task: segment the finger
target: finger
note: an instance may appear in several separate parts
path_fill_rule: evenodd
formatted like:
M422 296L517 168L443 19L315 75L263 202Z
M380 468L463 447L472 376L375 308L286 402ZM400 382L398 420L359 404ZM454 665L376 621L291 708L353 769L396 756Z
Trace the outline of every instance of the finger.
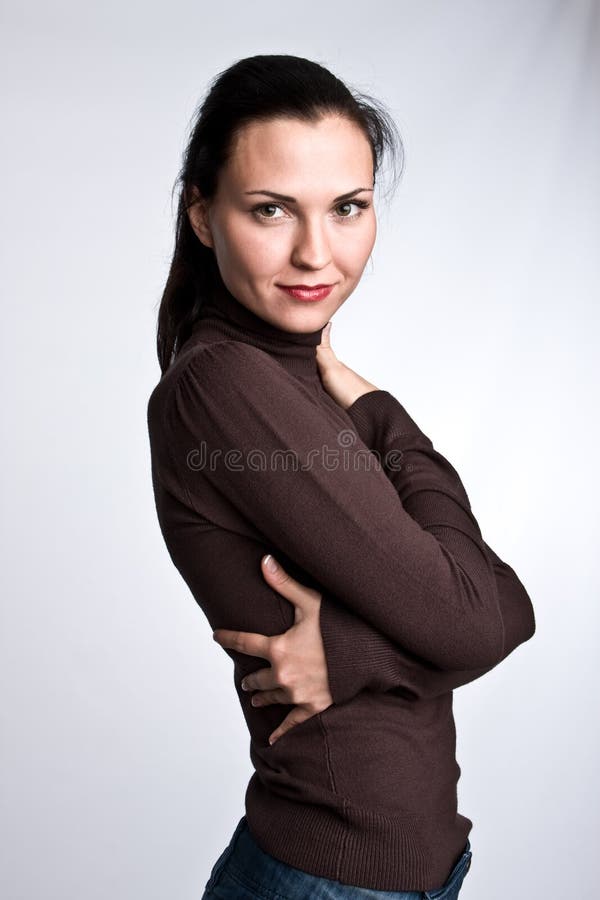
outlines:
M269 643L270 639L267 635L223 629L217 629L213 634L213 639L224 648L234 650L246 654L263 658L270 661L269 650Z
M256 707L277 704L290 703L289 699L283 689L274 689L272 690L260 691L254 694L251 698L251 704Z
M269 744L272 744L284 734L295 726L308 719L314 714L303 707L296 706L286 717L274 732L269 736Z
M302 584L288 574L271 554L268 554L261 559L263 576L269 584L283 596L302 609L308 610L321 600L321 594L314 589Z
M321 335L321 340L318 346L321 349L330 349L330 339L332 324L331 320L326 323L326 324L322 330Z
M327 370L329 366L339 362L335 353L331 345L331 332L332 324L330 321L323 329L321 335L321 341L316 347L316 353L317 363L320 370Z
M257 690L262 691L272 691L282 687L280 683L276 678L274 668L268 667L256 671L244 676L241 682L241 686L242 690L247 691Z

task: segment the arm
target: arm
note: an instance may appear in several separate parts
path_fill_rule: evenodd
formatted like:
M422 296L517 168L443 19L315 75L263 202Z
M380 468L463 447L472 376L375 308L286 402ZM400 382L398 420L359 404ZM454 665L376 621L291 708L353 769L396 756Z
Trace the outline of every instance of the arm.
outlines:
M452 506L448 501L448 495L470 510L468 497L456 470L433 446L399 402L388 391L366 392L346 410L364 443L380 455L387 476L393 484L404 507L423 528L431 528L441 539L444 528L450 527ZM323 594L320 613L322 634L327 660L331 695L336 703L344 702L365 688L382 691L400 687L418 696L442 693L472 681L489 671L496 664L460 671L441 671L426 661L413 658L363 619L355 615L334 597ZM505 633L502 660L535 633L535 618L530 598L515 572L485 543L486 549L492 561ZM392 450L399 456L399 466L393 466L391 457L385 455Z
M442 670L404 650L359 616L355 614L331 595L323 594L320 610L321 631L327 662L330 692L335 704L346 702L362 690L385 691L399 688L416 697L425 698L448 692L477 679L495 667L497 663L483 667L461 670ZM494 564L506 638L502 661L518 646L533 636L535 629L533 611L528 594L513 570L500 560L500 565ZM499 559L489 547L488 549L495 559Z
M496 664L503 656L504 632L493 565L473 514L450 497L453 524L437 536L421 527L403 507L393 486L380 467L372 467L372 456L361 440L349 447L337 443L348 417L340 415L339 428L301 385L269 356L245 343L226 341L196 347L165 396L162 427L172 460L176 484L172 487L201 516L206 497L217 495L256 527L277 556L278 547L328 590L393 641L443 669L462 669ZM226 455L210 460L214 450Z

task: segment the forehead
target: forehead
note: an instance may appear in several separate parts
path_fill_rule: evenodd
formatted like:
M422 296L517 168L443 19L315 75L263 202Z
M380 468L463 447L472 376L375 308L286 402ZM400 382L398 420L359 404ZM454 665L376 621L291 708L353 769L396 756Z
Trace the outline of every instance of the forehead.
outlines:
M231 189L269 189L294 194L294 190L321 189L340 194L362 185L371 187L373 180L373 163L371 145L361 129L347 118L328 116L312 122L280 118L248 123L239 130L232 143L231 154L222 174Z

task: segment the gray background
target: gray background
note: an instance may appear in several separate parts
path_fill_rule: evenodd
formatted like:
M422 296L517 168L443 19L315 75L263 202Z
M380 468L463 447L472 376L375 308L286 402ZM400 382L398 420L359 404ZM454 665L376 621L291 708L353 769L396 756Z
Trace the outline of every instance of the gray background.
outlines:
M2 613L0 674L2 814L0 894L11 900L196 900L243 810L249 740L232 684L232 667L166 552L153 508L145 416L147 399L159 376L154 347L155 318L172 250L173 219L170 195L192 113L211 77L244 55L287 52L319 60L352 85L377 95L390 107L406 144L406 170L392 204L379 203L379 237L362 283L335 318L331 341L340 359L397 396L461 474L486 540L515 568L534 599L537 635L482 680L455 691L460 811L473 819L473 864L460 897L470 900L591 895L597 883L598 805L597 347L600 128L599 5L595 2L422 2L251 4L104 2L101 6L64 1L3 6L2 401Z

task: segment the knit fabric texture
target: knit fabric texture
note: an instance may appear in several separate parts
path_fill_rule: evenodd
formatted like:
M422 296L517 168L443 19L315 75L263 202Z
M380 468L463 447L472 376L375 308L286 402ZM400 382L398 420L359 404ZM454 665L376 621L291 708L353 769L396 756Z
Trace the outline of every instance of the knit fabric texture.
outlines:
M261 572L261 556L271 552L292 576L321 592L320 620L333 705L292 728L270 747L268 737L293 707L279 703L255 708L240 683L246 674L267 667L267 660L230 650L234 684L250 736L251 777L245 795L245 811L251 835L265 852L310 874L373 890L426 891L442 886L464 847L474 823L457 811L457 785L461 770L456 760L453 690L487 673L536 632L531 598L513 569L486 544L459 475L389 390L368 391L344 411L323 388L315 359L322 332L290 333L261 318L224 288L207 299L189 337L152 392L147 407L154 496L160 528L169 554L212 627L276 635L294 625L294 606L266 583Z

